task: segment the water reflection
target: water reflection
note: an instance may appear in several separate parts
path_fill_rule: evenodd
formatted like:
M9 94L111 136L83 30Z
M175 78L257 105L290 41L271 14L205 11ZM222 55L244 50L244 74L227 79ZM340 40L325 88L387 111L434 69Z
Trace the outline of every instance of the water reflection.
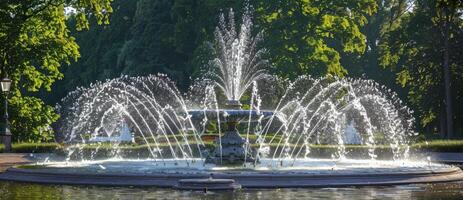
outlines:
M388 187L351 187L343 188L281 189L249 189L232 192L220 191L222 192L208 192L208 193L188 191L181 191L169 189L129 187L108 187L86 186L73 186L47 185L20 183L4 182L0 182L0 199L224 199L296 199L337 199L341 200L354 199L364 200L375 199L433 199L463 199L463 182L420 185L412 185Z

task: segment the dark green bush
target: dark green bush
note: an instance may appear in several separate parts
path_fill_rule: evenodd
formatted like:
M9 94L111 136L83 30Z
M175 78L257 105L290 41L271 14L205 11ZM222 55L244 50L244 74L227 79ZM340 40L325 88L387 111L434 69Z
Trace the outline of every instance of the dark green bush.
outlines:
M420 142L410 145L411 150L441 152L463 152L463 140L433 140L426 142ZM12 149L12 153L40 153L63 152L65 147L57 143L20 143L18 144L13 144ZM101 144L89 144L84 146L83 149L90 152L97 149L100 151L109 151L113 150L113 146L109 143L103 143ZM140 152L148 150L148 145L144 144L140 145L134 144L120 144L120 147L123 151ZM335 152L339 148L335 145L310 145L311 151L316 152ZM353 152L364 151L368 149L368 147L364 145L346 145L346 152ZM391 148L386 145L380 145L375 147L377 151L387 151ZM210 142L205 142L206 148L211 149L215 146ZM168 148L168 144L166 142L157 144L162 148ZM0 152L4 152L4 148L2 144L0 144ZM275 143L270 145L271 148L276 148L277 144ZM196 143L192 141L190 145L195 147ZM150 144L150 146L155 147L155 144ZM255 140L255 138L250 138L251 140ZM257 146L255 143L253 147ZM294 148L294 145L290 146Z
M433 141L415 143L411 145L412 148L417 149L429 151L438 152L463 152L463 140L431 140Z
M61 145L57 143L20 143L18 144L12 144L12 153L50 153L59 151L63 151L63 149ZM4 146L0 144L0 152L4 153Z

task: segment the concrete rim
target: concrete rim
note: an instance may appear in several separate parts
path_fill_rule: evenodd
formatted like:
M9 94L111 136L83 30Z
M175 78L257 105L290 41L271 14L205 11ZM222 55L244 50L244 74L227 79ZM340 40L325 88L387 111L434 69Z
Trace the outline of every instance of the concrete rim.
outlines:
M204 174L156 174L144 175L138 174L134 175L126 174L94 174L51 172L38 171L31 169L22 169L13 167L8 169L0 175L0 180L24 182L48 184L87 185L114 186L148 186L168 188L175 188L181 179L202 179L212 177L216 179L232 179L243 188L291 188L314 187L334 187L357 186L372 186L414 184L459 181L463 181L463 172L459 167L454 167L432 170L424 170L412 172L382 173L374 172L368 173L324 174L310 174L296 173L278 174L266 173L246 174L219 172Z

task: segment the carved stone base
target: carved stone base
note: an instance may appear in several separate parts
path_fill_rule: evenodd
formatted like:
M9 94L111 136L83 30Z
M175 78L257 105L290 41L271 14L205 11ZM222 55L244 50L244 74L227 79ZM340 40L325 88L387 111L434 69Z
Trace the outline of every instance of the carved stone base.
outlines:
M254 162L255 160L250 156L251 154L250 152L246 152L245 147L245 139L241 137L237 130L228 131L222 136L215 141L216 147L211 154L211 155L206 158L206 163L213 163L219 165L241 165L247 162Z

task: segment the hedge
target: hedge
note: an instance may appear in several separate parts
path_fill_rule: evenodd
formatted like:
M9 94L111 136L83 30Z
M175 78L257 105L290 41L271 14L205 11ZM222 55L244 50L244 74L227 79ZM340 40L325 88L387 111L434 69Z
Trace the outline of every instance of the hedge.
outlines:
M415 143L410 145L412 150L422 151L443 152L463 152L463 140L434 140L432 141ZM20 143L12 145L12 153L42 153L63 152L64 146L60 144L56 143ZM97 149L104 150L110 150L114 148L108 143L103 143L100 145L94 144L90 144L83 146L83 150L90 151ZM132 151L130 150L140 151L148 148L148 145L125 144L121 144L120 146L122 150ZM336 145L310 145L311 150L321 150L325 151L338 149ZM346 151L354 151L365 150L369 148L364 145L346 145ZM387 150L391 148L387 145L380 145L375 148L381 150ZM162 148L168 148L168 143L157 144ZM205 143L207 148L213 148L212 143L209 142ZM0 143L0 152L4 152L4 146ZM189 145L193 147L197 144L192 141ZM271 144L270 147L276 147L278 144ZM155 144L150 144L151 147L155 147ZM295 147L292 144L291 147Z
M64 150L63 149L62 145L61 145L57 143L20 143L16 144L12 144L12 153L50 153L60 151ZM0 143L0 152L4 153L4 145Z
M463 140L431 140L433 141L415 143L411 145L412 148L435 152L463 152Z

